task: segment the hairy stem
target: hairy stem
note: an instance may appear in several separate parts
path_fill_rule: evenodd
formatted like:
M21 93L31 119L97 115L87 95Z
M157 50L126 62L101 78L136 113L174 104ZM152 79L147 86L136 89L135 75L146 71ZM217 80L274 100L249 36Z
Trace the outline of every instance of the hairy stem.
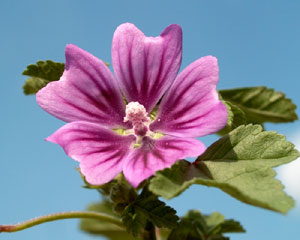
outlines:
M87 218L103 220L114 224L122 228L124 227L121 221L118 219L105 214L101 214L96 212L88 211L71 211L73 212L68 212L56 213L31 219L17 224L11 225L0 225L0 233L3 232L14 232L23 230L43 223L59 220L65 219L80 218Z
M148 221L146 225L146 227L144 233L142 235L142 239L145 240L156 240L156 234L154 225Z

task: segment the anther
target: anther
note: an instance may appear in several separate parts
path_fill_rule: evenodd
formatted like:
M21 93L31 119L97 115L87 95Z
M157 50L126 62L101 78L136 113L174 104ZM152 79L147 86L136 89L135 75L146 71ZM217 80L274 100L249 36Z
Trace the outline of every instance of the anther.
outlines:
M150 117L149 119L148 114L144 106L137 102L131 102L126 105L126 109L125 111L126 115L124 118L124 122L128 122L129 121L132 123L135 134L139 136L145 136L148 130L148 126L150 122Z

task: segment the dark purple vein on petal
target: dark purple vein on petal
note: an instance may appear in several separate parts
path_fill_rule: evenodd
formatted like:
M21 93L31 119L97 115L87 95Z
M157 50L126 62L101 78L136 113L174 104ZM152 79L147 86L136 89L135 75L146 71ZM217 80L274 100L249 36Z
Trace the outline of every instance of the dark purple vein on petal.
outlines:
M63 103L72 107L75 109L95 118L104 118L101 115L90 112L78 106L77 106L61 96L58 95L58 96ZM86 120L90 121L91 120L87 118Z

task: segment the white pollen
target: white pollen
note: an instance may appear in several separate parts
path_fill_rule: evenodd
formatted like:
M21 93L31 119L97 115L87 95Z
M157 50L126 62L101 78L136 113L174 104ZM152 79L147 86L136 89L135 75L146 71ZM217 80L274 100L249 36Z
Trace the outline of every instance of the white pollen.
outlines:
M138 102L131 102L126 105L126 109L125 111L126 115L124 118L124 122L126 122L131 121L133 125L150 122L150 120L146 111L145 107Z

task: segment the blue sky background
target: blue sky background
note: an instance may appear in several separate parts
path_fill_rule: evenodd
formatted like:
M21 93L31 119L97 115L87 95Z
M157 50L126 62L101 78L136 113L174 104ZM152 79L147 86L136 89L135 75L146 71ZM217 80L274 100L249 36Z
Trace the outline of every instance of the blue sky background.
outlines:
M99 199L97 192L81 188L82 182L74 167L78 165L66 156L60 147L42 140L62 126L62 122L49 115L37 106L34 96L23 96L22 86L26 78L21 75L26 66L39 60L51 59L55 61L64 61L64 48L67 43L73 43L110 63L110 49L113 32L118 25L125 22L132 22L148 35L156 36L168 25L174 23L180 24L183 29L183 68L201 56L214 55L219 59L220 71L219 89L224 88L265 85L286 93L296 104L300 103L299 87L300 51L300 2L296 0L194 0L186 1L154 0L150 1L134 0L120 1L82 0L28 0L24 1L10 0L0 0L0 66L1 72L0 117L0 180L1 184L0 211L0 224L16 223L32 217L60 211L83 209L86 205ZM201 186L193 186L181 196L169 202L182 215L189 209L195 208L205 213L219 211L227 217L239 220L247 230L247 234L233 234L231 240L270 239L296 239L299 235L300 211L296 207L285 216L243 204L218 190ZM62 239L66 240L81 239L89 240L96 239L77 230L78 220L66 220L46 224L13 234L2 234L0 238L9 240L28 239ZM271 124L266 127L297 139L294 132L300 132L299 122L289 124L275 125ZM208 145L217 138L214 136L203 139Z

